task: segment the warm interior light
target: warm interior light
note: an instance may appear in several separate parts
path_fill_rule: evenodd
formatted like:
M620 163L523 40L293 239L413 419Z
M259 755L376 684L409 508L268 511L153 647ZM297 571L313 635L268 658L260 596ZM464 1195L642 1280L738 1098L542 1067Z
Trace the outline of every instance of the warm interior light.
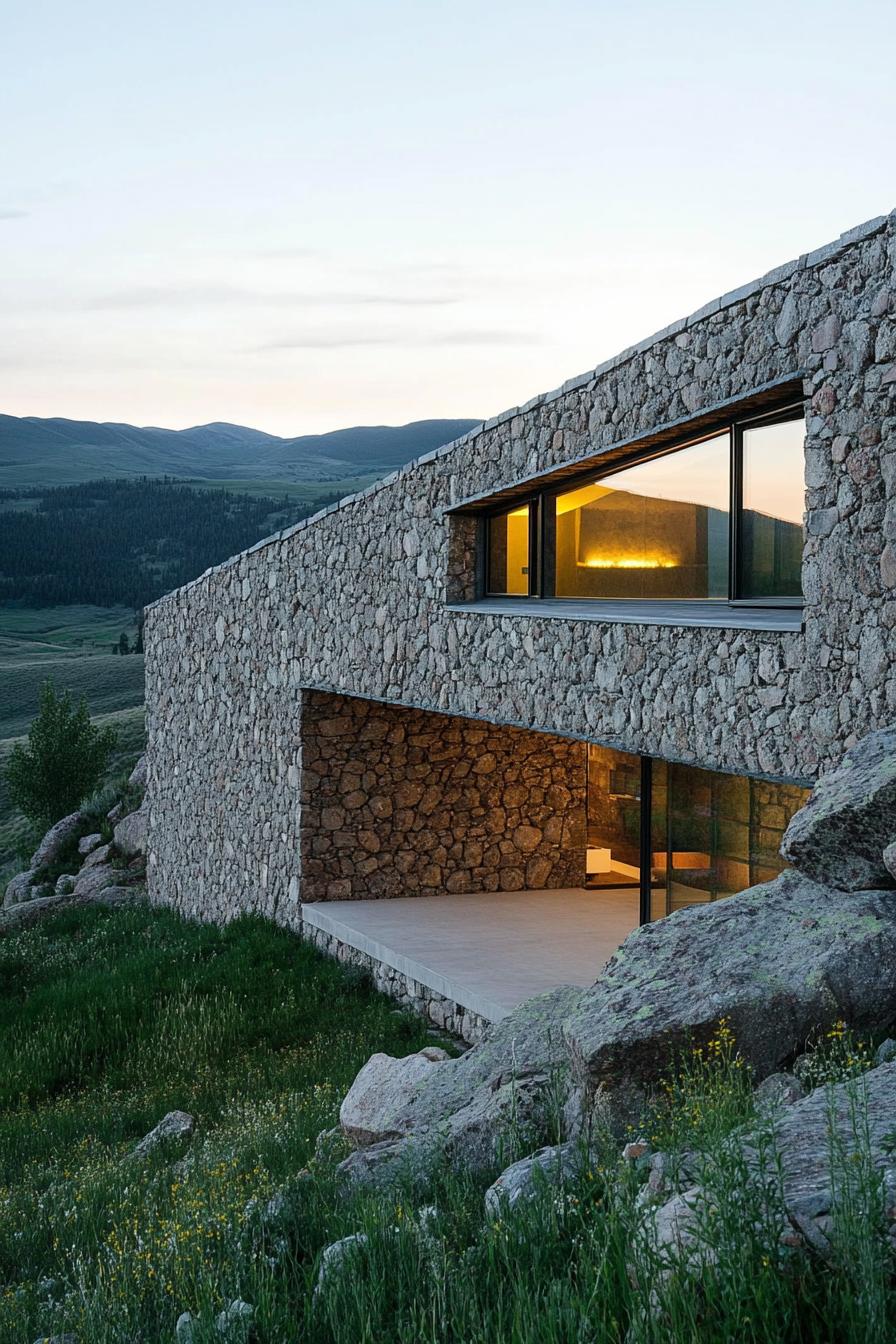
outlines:
M676 568L676 561L669 559L641 556L631 557L602 557L594 556L577 562L578 567L601 569L649 569Z

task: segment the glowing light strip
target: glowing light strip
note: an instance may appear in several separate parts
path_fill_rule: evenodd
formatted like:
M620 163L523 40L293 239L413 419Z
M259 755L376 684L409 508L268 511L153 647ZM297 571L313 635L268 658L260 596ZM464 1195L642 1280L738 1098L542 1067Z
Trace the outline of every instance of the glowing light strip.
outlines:
M652 569L677 568L676 562L670 560L665 560L643 557L628 558L619 557L617 558L592 558L582 561L577 561L577 567L596 569Z

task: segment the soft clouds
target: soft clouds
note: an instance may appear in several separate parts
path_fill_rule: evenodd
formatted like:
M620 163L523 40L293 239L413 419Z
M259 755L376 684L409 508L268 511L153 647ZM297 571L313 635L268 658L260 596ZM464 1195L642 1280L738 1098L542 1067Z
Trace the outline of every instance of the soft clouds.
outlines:
M114 310L150 308L175 309L227 306L261 308L275 308L308 306L331 307L360 306L423 307L448 305L458 301L456 296L438 293L404 294L399 293L327 290L292 290L264 291L213 283L193 285L151 285L128 288L88 297L76 305L84 310Z
M262 353L293 350L320 350L384 346L413 348L424 347L516 346L539 344L543 338L534 333L493 330L464 330L441 332L419 331L405 332L345 332L328 334L316 332L277 339L250 348L246 353Z

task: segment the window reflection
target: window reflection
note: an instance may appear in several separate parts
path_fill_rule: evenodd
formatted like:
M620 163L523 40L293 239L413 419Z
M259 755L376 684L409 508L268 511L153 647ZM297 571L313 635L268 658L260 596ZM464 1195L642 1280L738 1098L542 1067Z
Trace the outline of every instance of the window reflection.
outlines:
M556 594L565 597L616 598L726 598L728 594L730 485L728 432L636 465L556 497Z
M745 427L742 438L741 596L747 598L799 596L801 592L804 496L803 462L804 454L804 421L800 419L762 426Z
M713 772L686 765L653 760L651 810L651 919L662 917L688 905L721 899L777 876L786 866L778 851L789 819L806 801L809 791L799 786Z
M529 595L529 506L525 505L490 520L488 534L488 591L492 593L514 595Z

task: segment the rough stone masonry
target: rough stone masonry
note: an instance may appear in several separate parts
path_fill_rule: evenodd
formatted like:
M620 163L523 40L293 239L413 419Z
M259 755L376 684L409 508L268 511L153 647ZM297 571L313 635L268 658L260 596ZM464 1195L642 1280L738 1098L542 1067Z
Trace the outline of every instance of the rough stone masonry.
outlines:
M153 900L217 921L253 909L293 927L299 923L303 875L302 829L303 705L309 692L341 695L607 744L716 769L811 782L861 735L893 719L896 708L893 629L896 612L896 216L872 221L708 305L561 388L484 424L461 439L223 564L149 608L145 633L150 761L149 882ZM471 522L445 513L456 502L568 463L611 462L647 435L725 406L742 407L763 387L793 383L805 404L807 537L803 559L804 618L801 630L712 629L453 609L451 604L472 594L474 562Z

